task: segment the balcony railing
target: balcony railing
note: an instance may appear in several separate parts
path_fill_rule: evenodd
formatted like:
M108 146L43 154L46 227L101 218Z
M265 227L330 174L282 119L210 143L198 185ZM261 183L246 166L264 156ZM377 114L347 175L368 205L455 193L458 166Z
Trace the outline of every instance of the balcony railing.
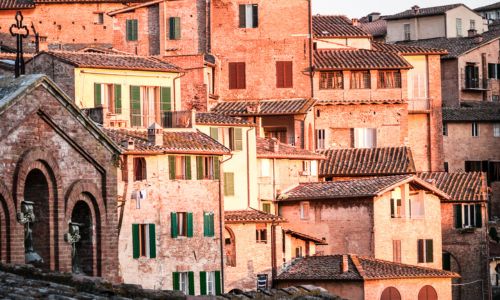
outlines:
M173 112L164 112L162 118L161 122L161 126L164 128L191 128L193 123L193 112L191 111L177 111Z
M489 90L490 88L489 80L485 78L479 77L468 77L463 73L461 74L462 88L463 90L474 91L482 91Z

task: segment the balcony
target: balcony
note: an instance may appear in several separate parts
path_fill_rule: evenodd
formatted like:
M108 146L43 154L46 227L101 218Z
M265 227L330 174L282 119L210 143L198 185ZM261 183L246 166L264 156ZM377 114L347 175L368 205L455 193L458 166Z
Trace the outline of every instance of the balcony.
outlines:
M474 91L481 92L490 90L490 87L489 80L485 78L477 77L468 77L463 73L461 74L462 90L467 91Z

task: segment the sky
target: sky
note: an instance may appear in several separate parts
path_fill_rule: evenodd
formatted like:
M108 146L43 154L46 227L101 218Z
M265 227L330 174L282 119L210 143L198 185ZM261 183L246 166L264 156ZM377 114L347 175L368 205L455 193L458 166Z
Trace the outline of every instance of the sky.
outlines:
M462 3L473 9L482 6L491 4L497 2L494 0L456 0L454 1L442 0L363 0L312 0L313 14L337 14L346 15L350 18L359 18L373 12L379 12L385 15L394 14L409 9L415 4L421 7L427 7L458 3Z

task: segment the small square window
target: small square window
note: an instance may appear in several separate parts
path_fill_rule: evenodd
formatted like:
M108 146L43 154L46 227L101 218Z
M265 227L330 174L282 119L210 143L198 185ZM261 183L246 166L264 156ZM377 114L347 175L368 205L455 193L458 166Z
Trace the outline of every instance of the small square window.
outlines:
M104 22L104 13L96 13L96 18L95 23L98 24L103 24Z

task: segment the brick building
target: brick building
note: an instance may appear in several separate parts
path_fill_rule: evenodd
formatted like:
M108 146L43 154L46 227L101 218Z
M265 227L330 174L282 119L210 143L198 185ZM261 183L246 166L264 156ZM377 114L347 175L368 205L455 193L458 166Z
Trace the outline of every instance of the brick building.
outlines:
M118 160L120 149L101 130L94 125L50 79L41 75L26 75L16 79L4 77L0 78L0 105L2 146L0 150L2 159L0 190L0 257L2 262L21 264L25 264L25 251L23 226L15 220L17 215L26 202L33 202L33 209L35 220L31 225L33 240L33 247L43 260L39 267L67 272L72 272L72 249L70 244L65 242L63 237L69 230L68 221L79 223L81 239L76 245L80 261L79 266L84 273L93 276L101 276L114 281L120 281L118 269L117 210L117 176L115 164Z

